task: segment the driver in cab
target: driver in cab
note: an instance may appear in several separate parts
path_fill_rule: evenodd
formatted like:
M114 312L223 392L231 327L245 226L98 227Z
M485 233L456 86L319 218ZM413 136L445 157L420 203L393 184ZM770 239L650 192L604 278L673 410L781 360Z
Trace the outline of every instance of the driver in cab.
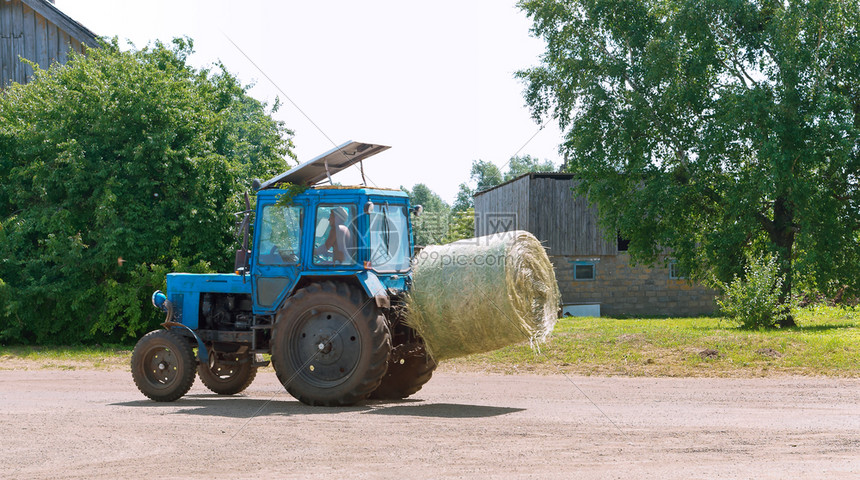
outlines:
M336 264L341 264L354 263L349 251L349 246L353 245L352 235L349 229L345 224L348 219L347 210L342 207L336 207L331 209L329 219L329 232L325 242L316 248L314 253L318 255L327 255L330 249L332 252L332 261Z

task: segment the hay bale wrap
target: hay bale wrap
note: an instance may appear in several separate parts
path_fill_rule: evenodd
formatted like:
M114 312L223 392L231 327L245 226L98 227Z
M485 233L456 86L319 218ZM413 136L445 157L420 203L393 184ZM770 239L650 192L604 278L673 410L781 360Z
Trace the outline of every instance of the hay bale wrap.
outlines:
M542 245L530 232L514 231L459 241L445 245L427 247L416 256L413 273L413 285L407 303L407 324L418 332L425 342L429 352L436 361L489 351L527 340L535 346L544 340L556 323L559 305L559 293L552 265Z

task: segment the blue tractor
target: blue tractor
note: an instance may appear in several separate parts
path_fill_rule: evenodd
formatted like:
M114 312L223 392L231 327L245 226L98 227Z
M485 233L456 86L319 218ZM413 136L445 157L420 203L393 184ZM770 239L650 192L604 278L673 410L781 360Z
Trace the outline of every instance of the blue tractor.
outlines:
M141 337L133 352L131 362L133 378L140 391L154 401L174 401L189 391L197 374L204 385L219 395L238 394L251 384L259 367L268 365L262 354L270 354L274 371L289 393L305 404L330 406L351 405L368 398L402 399L418 391L430 378L436 366L418 335L404 323L404 296L411 288L411 260L414 250L411 231L411 215L420 213L421 206L411 207L407 195L398 189L335 186L330 176L390 147L357 142L348 142L263 183L255 182L256 206L252 212L247 194L241 227L242 247L237 252L234 274L168 274L166 293L154 292L153 304L167 313L163 328ZM248 233L253 213L253 235Z

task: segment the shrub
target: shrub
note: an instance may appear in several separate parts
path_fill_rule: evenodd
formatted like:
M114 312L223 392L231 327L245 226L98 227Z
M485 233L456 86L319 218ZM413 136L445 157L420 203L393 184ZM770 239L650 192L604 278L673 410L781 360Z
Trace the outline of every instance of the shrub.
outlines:
M779 273L779 267L776 258L770 255L766 255L756 258L748 257L748 263L744 270L744 278L734 277L732 282L727 285L717 282L724 294L717 300L724 317L746 328L773 328L791 316L791 306L780 302L780 294L784 279Z
M121 51L115 40L83 55L73 55L65 66L54 65L48 70L36 69L30 84L14 85L0 95L0 279L0 342L62 344L125 341L157 326L164 317L148 304L151 291L162 286L167 271L223 271L231 267L235 240L231 232L235 219L232 213L241 210L241 193L255 176L265 177L286 169L283 157L290 154L289 130L269 115L264 104L248 96L244 86L220 64L209 70L198 70L185 63L192 50L191 40L177 39L170 45L159 43L141 50Z

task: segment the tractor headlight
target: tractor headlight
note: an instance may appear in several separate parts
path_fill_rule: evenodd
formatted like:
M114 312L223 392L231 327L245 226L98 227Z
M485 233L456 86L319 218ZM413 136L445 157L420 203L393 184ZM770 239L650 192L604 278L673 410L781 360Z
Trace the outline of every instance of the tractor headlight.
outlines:
M158 290L153 293L152 298L152 304L157 308L163 311L167 310L166 304L167 298L165 294L159 290Z

